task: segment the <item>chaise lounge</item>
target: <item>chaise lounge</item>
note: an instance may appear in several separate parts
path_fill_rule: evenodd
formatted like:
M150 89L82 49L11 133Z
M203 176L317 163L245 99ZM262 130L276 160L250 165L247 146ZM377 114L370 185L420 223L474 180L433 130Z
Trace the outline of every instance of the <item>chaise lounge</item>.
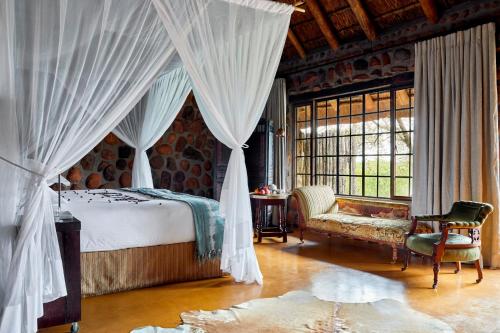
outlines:
M404 203L398 203L375 200L336 198L333 189L328 186L308 186L295 189L292 195L296 199L299 219L300 238L302 242L305 230L315 231L333 236L338 236L392 246L392 263L396 262L398 249L404 249L405 234L410 231L412 223L409 219L409 206ZM422 233L430 232L428 225L418 224L418 230Z

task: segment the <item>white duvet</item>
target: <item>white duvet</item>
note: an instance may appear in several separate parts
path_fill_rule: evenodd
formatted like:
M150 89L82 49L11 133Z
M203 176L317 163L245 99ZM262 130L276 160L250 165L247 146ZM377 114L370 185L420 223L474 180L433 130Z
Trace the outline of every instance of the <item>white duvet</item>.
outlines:
M176 201L150 198L144 195L118 190L103 190L71 191L61 191L64 200L63 209L68 210L81 222L81 252L105 251L186 242L195 241L195 234L193 217L191 209L187 204Z

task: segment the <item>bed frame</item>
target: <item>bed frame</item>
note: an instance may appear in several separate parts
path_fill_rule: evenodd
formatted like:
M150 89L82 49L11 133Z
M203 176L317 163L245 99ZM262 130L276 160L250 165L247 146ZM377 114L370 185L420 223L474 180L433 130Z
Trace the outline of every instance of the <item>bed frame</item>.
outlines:
M197 259L195 241L183 243L105 251L81 253L81 284L83 297L100 295L135 289L160 285L170 283L190 281L219 277L223 275L220 269L220 259L207 260L202 262Z

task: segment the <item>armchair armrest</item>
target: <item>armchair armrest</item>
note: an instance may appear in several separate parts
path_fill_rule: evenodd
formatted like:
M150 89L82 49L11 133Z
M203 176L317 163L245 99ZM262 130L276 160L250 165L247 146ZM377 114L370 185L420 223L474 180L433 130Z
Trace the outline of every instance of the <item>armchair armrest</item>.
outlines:
M428 215L414 216L415 219L419 221L442 221L447 220L449 214L446 214L442 215Z

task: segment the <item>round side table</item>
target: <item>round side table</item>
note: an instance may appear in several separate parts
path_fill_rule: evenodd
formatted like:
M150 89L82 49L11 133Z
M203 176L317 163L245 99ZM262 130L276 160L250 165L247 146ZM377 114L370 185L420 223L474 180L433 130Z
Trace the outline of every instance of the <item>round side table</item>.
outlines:
M256 233L259 244L262 240L262 237L282 237L285 244L287 241L286 208L289 193L272 195L263 195L250 193L250 197L254 204L255 210L255 219ZM266 228L264 226L265 213L263 214L264 207L273 206L279 207L277 208L278 215L278 227Z

